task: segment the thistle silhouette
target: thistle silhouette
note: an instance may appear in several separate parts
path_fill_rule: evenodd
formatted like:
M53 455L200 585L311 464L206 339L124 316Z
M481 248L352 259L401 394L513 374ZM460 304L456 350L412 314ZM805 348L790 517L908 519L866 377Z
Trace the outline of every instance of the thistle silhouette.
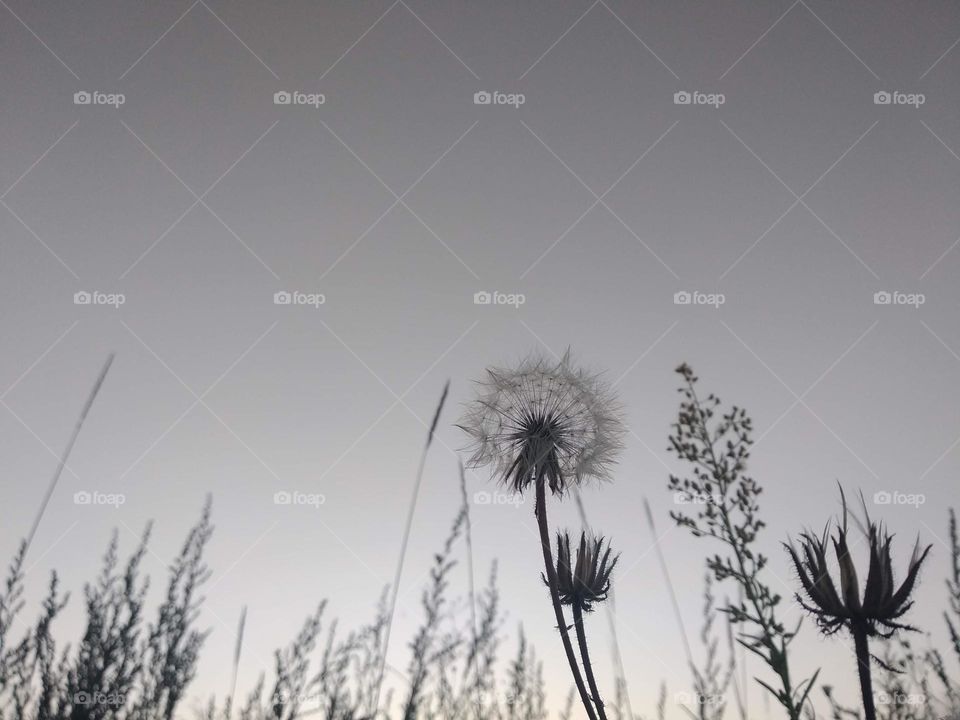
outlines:
M611 573L618 560L619 554L611 559L611 549L608 542L605 550L603 538L587 540L586 533L582 533L576 555L575 562L571 562L570 539L566 533L557 533L557 585L561 604L571 606L578 643L585 674L593 699L601 718L606 718L604 707L592 668L584 625L583 614L594 610L594 605L606 600L611 588Z
M798 593L797 599L801 606L813 615L824 634L831 635L844 628L849 630L854 639L862 697L866 720L875 720L876 714L873 697L868 639L872 637L891 638L898 630L911 631L917 630L900 620L913 604L911 597L920 569L933 545L920 550L919 538L915 544L904 580L897 588L894 580L890 550L893 536L880 524L872 522L863 505L866 524L864 531L869 544L869 568L862 596L848 541L848 510L841 486L842 522L837 528L836 536L831 538L829 522L820 537L808 532L801 535L799 553L792 543L785 544L795 567L807 599ZM827 561L828 539L832 542L840 571L839 593L831 576Z

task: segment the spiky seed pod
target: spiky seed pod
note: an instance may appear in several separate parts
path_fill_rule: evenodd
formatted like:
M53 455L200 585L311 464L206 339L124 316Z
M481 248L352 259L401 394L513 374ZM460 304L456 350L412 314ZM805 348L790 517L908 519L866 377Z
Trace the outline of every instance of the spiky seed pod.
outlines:
M581 534L580 543L576 553L575 563L571 562L570 540L568 533L557 533L557 580L561 603L573 606L585 612L591 612L594 603L602 602L607 598L611 585L610 576L620 556L614 556L611 561L611 548L608 542L605 550L603 538L587 540L585 533Z
M875 523L866 517L870 559L865 588L861 597L857 574L848 543L847 509L844 497L842 522L833 538L829 537L829 523L820 537L805 532L801 535L799 552L790 542L786 546L800 579L806 598L798 594L798 602L815 617L820 628L827 634L832 634L843 628L862 628L868 636L891 637L896 630L915 630L899 621L914 603L910 598L920 569L932 546L928 546L921 551L919 541L915 544L904 581L896 588L893 576L891 554L892 537L881 524ZM831 539L840 570L840 589L838 593L830 574L827 559L828 538Z
M607 385L599 376L573 366L568 352L559 362L533 355L512 369L488 369L486 378L480 381L476 399L469 404L459 425L471 438L469 465L473 467L490 465L496 478L517 492L522 492L532 484L547 483L554 494L560 495L570 483L578 484L589 478L606 479L621 447L624 430L620 407Z

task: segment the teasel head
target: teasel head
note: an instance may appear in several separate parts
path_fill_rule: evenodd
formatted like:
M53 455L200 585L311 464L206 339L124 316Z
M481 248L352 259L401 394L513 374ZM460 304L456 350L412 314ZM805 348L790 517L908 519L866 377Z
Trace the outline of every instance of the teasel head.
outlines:
M579 484L589 478L606 479L621 447L624 430L620 407L609 388L600 376L573 366L568 352L557 362L541 356L530 356L514 368L490 368L479 384L477 396L468 406L459 425L471 438L469 466L491 466L495 477L509 487L521 493L531 485L546 484L554 494L561 495L570 484Z
M619 558L619 554L611 558L612 551L608 541L605 549L603 537L589 539L582 532L575 558L571 558L570 539L568 533L557 533L557 556L556 567L558 590L562 604L571 606L583 612L591 612L594 604L605 601L611 588L611 574Z
M892 568L891 547L893 537L882 524L874 523L864 509L866 527L862 528L869 545L869 564L862 596L848 538L848 511L841 487L842 523L838 525L835 537L830 537L829 523L820 537L808 532L801 535L799 551L790 543L786 545L805 593L796 595L798 602L815 617L818 624L825 634L832 634L844 627L861 630L868 636L890 637L898 630L916 630L900 621L913 604L911 597L921 567L931 549L929 544L922 552L918 540L915 544L903 581L898 587L895 582ZM829 543L831 543L839 566L839 587L833 582L828 565Z

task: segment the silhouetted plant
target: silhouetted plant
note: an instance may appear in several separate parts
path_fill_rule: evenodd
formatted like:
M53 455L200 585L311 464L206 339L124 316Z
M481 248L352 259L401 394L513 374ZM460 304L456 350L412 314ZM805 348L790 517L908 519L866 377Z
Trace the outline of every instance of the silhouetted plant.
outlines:
M623 430L619 407L606 384L598 376L573 367L568 352L558 363L534 355L512 369L488 369L486 378L480 382L477 399L469 405L460 426L472 439L471 467L491 466L495 477L512 490L521 494L533 486L536 496L535 508L546 577L556 620L569 667L589 720L596 720L597 712L583 680L561 605L552 553L546 502L546 490L561 498L568 487L577 485L590 478L606 479L621 445Z
M604 705L594 675L585 633L583 613L592 611L594 604L601 603L607 599L611 586L610 576L619 558L615 556L611 559L611 549L609 545L604 549L603 538L587 540L583 531L574 561L571 555L569 536L565 533L558 533L557 544L557 586L561 604L571 606L581 659L594 704L601 718L606 720Z
M839 593L833 582L827 562L829 523L820 537L807 532L801 535L801 554L790 544L786 545L798 574L806 599L798 592L797 601L814 616L824 634L831 635L846 627L854 640L865 720L875 720L876 715L872 685L868 641L870 637L891 638L897 630L916 630L900 620L913 604L911 597L919 571L932 546L920 550L919 539L915 545L904 581L897 588L894 582L890 552L892 537L883 526L872 522L864 509L866 526L864 530L869 544L869 569L862 597L855 567L847 541L847 508L841 487L842 520L832 541L840 571Z
M818 674L796 685L791 677L788 656L789 646L800 627L788 631L778 618L777 609L781 599L761 578L768 559L755 548L755 540L765 524L760 518L758 500L763 488L745 472L751 444L752 423L744 408L733 406L723 413L720 399L712 393L702 400L696 392L697 377L686 363L675 370L684 379L679 391L683 398L669 440L669 449L693 467L688 477L670 476L668 486L675 495L698 509L695 515L673 510L670 515L679 526L688 528L695 537L711 537L726 546L727 554L707 558L707 566L717 581L732 580L742 589L742 599L723 608L735 625L739 626L738 642L760 658L779 679L779 690L758 677L756 681L772 694L787 712L790 720L799 720L802 709Z

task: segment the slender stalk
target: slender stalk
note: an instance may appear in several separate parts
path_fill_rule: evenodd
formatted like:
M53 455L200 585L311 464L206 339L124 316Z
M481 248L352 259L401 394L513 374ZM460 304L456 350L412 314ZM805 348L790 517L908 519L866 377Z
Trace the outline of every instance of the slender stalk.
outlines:
M232 712L232 708L235 696L238 677L239 665L242 649L247 607L243 606L241 611L236 638L231 681L231 688L225 704L225 718L230 719Z
M562 640L568 663L587 715L590 720L598 720L584 683L573 648L560 602L556 572L553 562L546 509L545 484L542 480L536 483L536 501L535 514L537 518L547 579L558 628Z
M33 540L45 511L62 474L86 418L114 360L114 354L110 353L86 401L76 422L67 445L60 459L53 477L47 489L39 509L26 540L23 554L25 555Z
M858 669L865 720L876 720L876 714L873 696L870 663L870 657L866 629L855 625L851 630L854 638Z
M386 660L399 591L399 586L402 574L406 552L423 477L427 455L433 440L437 425L449 391L449 381L447 381L436 409L420 459L409 506L392 589L390 606L386 627L382 655L375 688L372 698L373 705L370 709L372 716L376 715L379 705L386 665Z
M607 720L603 702L600 695L592 668L592 664L590 660L584 627L582 609L574 602L573 609L574 624L584 670L591 693L599 715L600 720Z
M615 594L611 586L607 602L603 603L609 626L613 659L619 672L619 678L626 707L627 717L633 720L634 716L632 709L623 660L617 636L615 616ZM574 495L582 523L589 534L591 528L579 490L574 488Z
M472 533L466 484L465 470L462 461L458 461L462 506L465 523L465 541L467 554L468 588L471 623L471 651L468 664L464 671L465 682L469 675L470 671L475 668L478 639L478 633L476 611ZM481 688L478 682L476 689L477 711L479 715L482 708Z

